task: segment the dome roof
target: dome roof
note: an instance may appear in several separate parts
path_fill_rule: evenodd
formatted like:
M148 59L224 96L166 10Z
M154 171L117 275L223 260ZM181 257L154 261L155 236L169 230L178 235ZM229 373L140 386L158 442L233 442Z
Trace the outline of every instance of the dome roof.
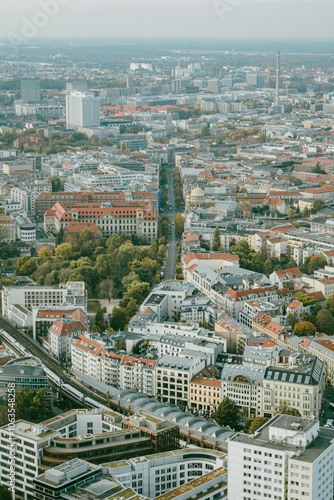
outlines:
M191 195L192 198L203 198L204 196L204 192L201 188L197 187L196 188L192 190Z

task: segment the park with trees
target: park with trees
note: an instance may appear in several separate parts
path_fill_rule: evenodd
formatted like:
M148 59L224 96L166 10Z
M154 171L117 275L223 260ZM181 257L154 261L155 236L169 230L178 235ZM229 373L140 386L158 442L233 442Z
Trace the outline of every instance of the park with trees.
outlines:
M27 276L40 285L52 286L69 281L85 281L89 299L119 299L121 307L115 307L110 319L110 325L113 330L123 329L130 319L137 311L141 303L147 296L153 286L160 282L160 273L167 254L167 239L163 237L154 239L150 245L145 238L139 239L136 235L114 234L108 238L97 240L88 229L81 232L78 237L62 237L53 254L49 247L42 247L37 256L25 256L8 259L15 272L9 277L1 277L1 285L13 285L19 276ZM99 314L95 326L95 331L103 331L107 326Z

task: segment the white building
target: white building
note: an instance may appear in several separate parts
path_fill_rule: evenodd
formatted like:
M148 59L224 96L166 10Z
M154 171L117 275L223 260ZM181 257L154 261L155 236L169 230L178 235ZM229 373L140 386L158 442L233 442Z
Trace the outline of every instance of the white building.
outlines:
M333 500L334 456L334 431L320 430L318 421L285 415L277 415L251 436L239 432L229 440L228 467L228 500L261 500L267 498L273 500L300 500L304 498L323 500Z
M36 240L36 235L37 233L35 224L23 223L17 223L16 228L17 234L17 238L23 242L29 244L27 245L32 245Z
M79 127L96 127L100 126L100 101L99 97L95 97L93 92L84 92L74 91L66 95L66 128L69 129Z
M138 356L129 356L122 354L117 354L110 352L107 346L102 343L96 342L83 336L79 336L79 339L73 341L71 345L71 356L72 370L75 372L80 372L108 385L118 388L122 390L129 389L135 389L151 396L155 396L155 374L156 360L151 358L146 358Z
M51 353L60 360L61 363L68 363L71 359L71 343L74 337L77 337L87 331L87 328L80 321L76 321L72 319L60 319L56 320L49 330L49 338L48 347Z
M58 435L58 432L39 424L32 424L25 421L21 420L15 423L15 451L14 455L15 465L15 498L21 498L30 499L34 498L33 493L33 479L39 474L40 456L41 450L46 446L50 445L51 440ZM6 425L0 428L1 451L0 460L0 483L5 486L10 486L9 465L11 461L10 452L11 454L10 443L14 441L11 436L12 430Z
M61 284L57 287L48 286L29 285L18 287L4 287L2 291L2 313L5 318L11 320L11 306L22 306L26 309L32 311L33 307L71 305L81 307L86 311L87 303L87 295L84 282L68 282L65 284Z
M207 500L223 499L227 497L227 484L226 455L218 451L206 449L196 454L193 449L164 452L152 455L106 463L102 465L95 465L79 459L74 459L45 472L34 481L36 490L36 498L43 500L56 497L97 500L102 496L106 498L105 492L109 492L108 499L124 498L133 499L139 497L143 500L153 498L164 499L166 494L176 500L190 500L201 497L205 494ZM115 485L118 493L114 493Z
M324 363L314 356L306 357L301 354L293 353L276 346L272 348L264 348L246 347L244 352L242 365L238 364L225 364L222 371L222 399L227 396L234 401L240 409L249 417L273 417L279 410L280 404L284 402L290 407L295 408L303 418L320 418L322 398L325 385L325 376Z

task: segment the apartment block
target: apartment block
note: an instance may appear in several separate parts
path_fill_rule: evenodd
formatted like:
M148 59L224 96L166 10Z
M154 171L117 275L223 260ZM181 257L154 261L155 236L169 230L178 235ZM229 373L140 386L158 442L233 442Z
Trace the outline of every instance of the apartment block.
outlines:
M58 287L54 286L49 287L45 286L30 285L22 286L8 286L3 288L2 295L2 313L5 318L10 320L17 324L14 312L14 308L20 307L31 313L33 309L45 306L51 307L56 306L70 305L75 308L80 307L86 311L87 303L87 294L84 282L68 282L65 284L60 284Z
M267 498L273 500L299 500L306 498L321 500L329 500L333 499L334 455L334 432L319 428L319 422L315 420L283 415L276 415L253 435L238 433L229 440L228 483L228 500L240 499L255 500Z

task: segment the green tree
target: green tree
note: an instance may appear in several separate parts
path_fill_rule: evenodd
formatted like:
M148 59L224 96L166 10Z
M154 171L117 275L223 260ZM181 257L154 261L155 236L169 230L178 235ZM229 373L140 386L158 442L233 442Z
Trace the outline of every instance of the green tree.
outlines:
M334 329L334 319L329 309L322 309L317 313L316 322L318 329L319 332L328 334L329 335L333 335Z
M62 260L71 260L75 257L75 253L73 249L71 244L66 242L61 244L56 248L55 253L56 257Z
M103 308L99 307L101 306L99 305L96 313L95 320L95 324L98 329L99 332L104 332L107 328L107 326L104 320L104 315L107 311L105 307Z
M60 177L56 176L52 177L48 180L48 183L51 183L52 187L52 192L56 192L63 191L63 185L62 180Z
M214 233L213 250L213 251L217 252L219 249L221 244L220 241L220 228L218 227L216 227Z
M316 301L316 299L314 296L310 296L304 293L299 293L295 294L294 298L300 302L302 302L303 306L306 307L310 306L315 305Z
M61 244L63 241L64 235L64 231L62 227L61 227L59 231L56 236L56 244L57 246Z
M141 340L135 344L132 349L132 353L136 355L142 354L141 353L142 349L144 346L145 345L143 340Z
M237 427L239 422L239 410L235 402L227 397L225 397L219 405L216 413L214 418L219 425L224 426L229 426L233 429Z
M1 500L12 500L12 494L7 487L8 486L0 485L0 496Z
M314 214L315 214L319 211L324 207L324 202L321 200L315 200L312 205L311 209L311 213Z
M312 323L305 321L301 322L298 322L294 327L294 333L298 336L311 336L315 334L316 332L316 328Z
M327 265L327 261L325 257L321 256L317 255L319 256L312 256L309 262L307 272L308 270L308 274L312 274L315 271Z
M47 397L47 393L45 389L31 390L27 387L20 391L16 391L15 397L16 415L16 420L26 420L32 422L40 422L49 418L53 415L51 401ZM7 407L8 403L6 398L5 406Z
M114 266L114 264L112 256L108 254L101 254L97 256L95 266L95 270L98 274L99 277L103 280L105 280L109 278L112 274L112 270Z
M133 284L127 289L126 294L127 297L135 299L137 303L141 303L146 298L150 291L150 284L148 283L142 282L140 283L135 283Z
M185 221L184 216L182 216L179 212L174 219L175 225L175 230L178 235L180 235L183 233L184 229L184 223Z
M334 295L330 295L326 300L325 306L333 315L334 309Z
M113 309L112 314L110 318L110 325L112 329L116 332L120 330L124 330L124 329L127 324L129 320L128 314L126 310L126 309L115 306Z
M127 304L126 308L127 316L130 320L137 312L138 310L138 305L135 299L131 297L129 299L127 296Z
M288 220L289 219L290 219L294 218L296 214L296 210L295 210L291 208L290 207L287 211Z
M30 276L36 271L37 267L36 262L28 256L24 256L24 257L19 258L17 262L17 274L23 276Z
M159 224L160 228L160 233L164 236L165 236L169 233L170 229L170 224L168 216L164 215L163 214L160 218Z
M250 424L248 430L248 434L252 435L253 434L269 420L269 418L265 418L260 417L253 419Z
M291 416L301 417L300 413L296 408L290 407L289 406L287 401L281 401L281 402L278 409L278 414L293 415Z
M163 188L161 195L161 204L164 208L166 206L168 199L168 194L166 190L164 189Z
M108 279L101 282L100 281L99 288L99 294L100 298L107 298L109 302L111 301L113 294L114 287L114 283L113 280Z
M108 249L109 252L113 252L116 249L121 248L119 247L123 244L123 240L120 234L113 234L113 235L109 237L106 243L106 245Z
M93 240L93 236L92 232L89 229L85 229L80 233L79 238L79 244L83 244Z
M292 312L288 314L287 319L287 326L290 326L293 330L298 321L298 317L296 313L294 312Z

